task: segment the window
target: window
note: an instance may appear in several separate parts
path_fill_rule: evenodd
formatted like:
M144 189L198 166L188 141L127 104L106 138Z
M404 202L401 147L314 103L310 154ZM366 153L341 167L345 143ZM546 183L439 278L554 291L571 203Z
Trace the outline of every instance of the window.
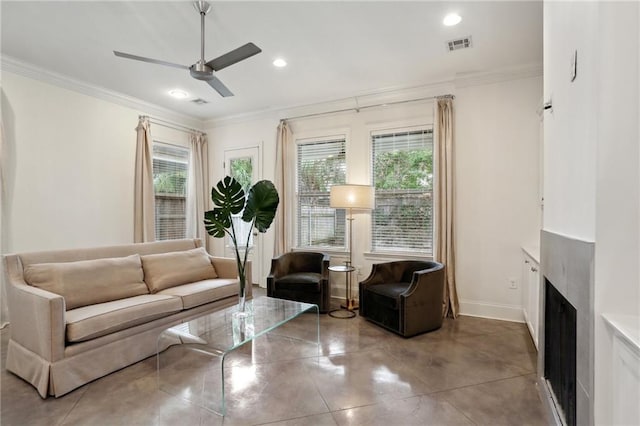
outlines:
M372 215L372 251L417 252L428 255L433 255L433 137L431 127L417 130L382 131L372 134L372 181L375 188L376 207Z
M155 224L156 240L178 239L186 237L186 204L189 149L154 141L153 146L153 175L155 198Z
M346 173L345 138L301 143L297 146L297 246L302 247L317 247L328 248L345 246L345 210L337 210L329 207L330 191L331 186L337 184L344 184L346 180Z

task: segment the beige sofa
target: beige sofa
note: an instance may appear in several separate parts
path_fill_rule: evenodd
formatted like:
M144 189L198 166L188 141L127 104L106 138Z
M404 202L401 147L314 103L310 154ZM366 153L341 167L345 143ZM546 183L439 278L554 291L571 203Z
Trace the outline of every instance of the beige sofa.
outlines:
M201 246L200 240L173 240L167 241L107 247L4 255L11 333L5 368L33 385L44 399L48 395L61 396L84 384L155 354L157 337L162 330L204 313L211 312L237 303L238 285L235 259L211 257ZM247 280L251 282L251 267L247 264Z

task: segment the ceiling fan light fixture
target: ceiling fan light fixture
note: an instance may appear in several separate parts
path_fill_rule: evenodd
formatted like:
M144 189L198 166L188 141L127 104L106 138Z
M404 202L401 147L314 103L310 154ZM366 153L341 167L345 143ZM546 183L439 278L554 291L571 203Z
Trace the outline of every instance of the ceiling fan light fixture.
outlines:
M448 26L454 26L461 22L462 18L458 14L454 13L449 13L451 14L446 15L444 19L443 20L443 25Z
M287 66L287 62L285 60L281 58L278 58L273 61L273 65L278 68L282 68Z
M189 95L186 91L179 89L173 89L168 92L168 94L171 96L177 99L184 99L188 97Z

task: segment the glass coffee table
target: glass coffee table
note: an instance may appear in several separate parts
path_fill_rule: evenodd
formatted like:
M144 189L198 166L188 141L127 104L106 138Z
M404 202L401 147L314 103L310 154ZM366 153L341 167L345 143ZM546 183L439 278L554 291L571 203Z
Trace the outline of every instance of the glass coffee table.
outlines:
M157 343L157 369L158 385L161 390L180 397L211 411L224 416L226 412L225 395L225 358L229 353L263 335L278 329L279 336L292 340L315 344L316 355L320 355L319 309L317 305L267 297L259 297L246 302L246 316L238 316L237 305L198 317L167 329L160 334ZM315 327L280 327L306 312L315 313Z

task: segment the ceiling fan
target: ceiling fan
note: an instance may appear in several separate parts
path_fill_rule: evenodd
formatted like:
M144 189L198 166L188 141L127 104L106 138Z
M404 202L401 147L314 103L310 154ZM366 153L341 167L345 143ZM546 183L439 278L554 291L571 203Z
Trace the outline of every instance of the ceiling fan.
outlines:
M233 96L233 94L213 73L260 53L261 49L251 42L207 62L205 62L204 55L204 40L205 15L210 11L211 5L204 1L195 1L194 6L199 13L201 18L201 57L195 64L188 66L149 58L117 51L113 53L119 57L189 70L192 77L199 80L205 81L223 97Z

